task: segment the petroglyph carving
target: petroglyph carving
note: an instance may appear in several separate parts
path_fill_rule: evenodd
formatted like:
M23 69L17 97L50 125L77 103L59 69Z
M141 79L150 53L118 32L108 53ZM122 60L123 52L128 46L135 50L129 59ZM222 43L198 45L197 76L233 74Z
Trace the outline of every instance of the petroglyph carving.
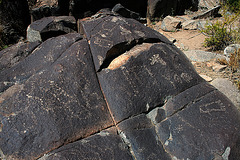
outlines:
M221 101L222 100L218 100L218 101L211 102L203 105L201 106L199 106L200 112L201 113L208 113L210 114L212 112L225 112L226 110L226 108Z
M160 54L157 54L153 55L149 60L152 62L149 64L153 65L157 63L160 63L162 65L166 65L166 62L158 55Z
M121 26L119 26L121 31L122 36L123 35L127 35L132 33L132 32Z
M113 45L113 42L105 39L100 39L99 37L95 37L94 44L98 45L102 47L108 48ZM106 45L101 45L104 44Z
M193 79L192 76L186 73L182 73L181 76L186 82L189 82Z

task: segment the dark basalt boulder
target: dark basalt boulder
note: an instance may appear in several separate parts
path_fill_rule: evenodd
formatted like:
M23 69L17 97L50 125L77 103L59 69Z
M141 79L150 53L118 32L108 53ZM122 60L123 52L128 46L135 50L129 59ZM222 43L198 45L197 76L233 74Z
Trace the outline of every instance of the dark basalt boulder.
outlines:
M39 20L35 21L28 26L27 31L27 40L30 42L40 41L44 41L48 39L49 38L65 34L69 33L73 33L76 32L77 28L76 21L74 17L70 16L60 16L56 17L53 16L49 17L45 17Z
M140 16L139 13L134 12L126 8L119 3L115 5L112 9L112 11L117 13L122 16L126 18L132 18L138 20L140 20Z
M240 151L240 114L234 105L220 92L201 78L196 72L186 56L162 35L134 20L117 16L110 12L96 15L88 19L81 20L81 35L77 33L71 33L51 38L43 42L35 48L25 57L19 60L17 64L11 65L0 70L0 82L2 86L0 97L0 153L1 159L38 159L42 160L69 159L152 159L156 160L185 159L238 159ZM1 51L0 55L9 53L11 49Z
M26 58L27 56L33 52L33 50L41 43L38 41L34 42L27 42L29 43L20 42L0 52L0 70L1 70L13 67L15 65L19 62Z

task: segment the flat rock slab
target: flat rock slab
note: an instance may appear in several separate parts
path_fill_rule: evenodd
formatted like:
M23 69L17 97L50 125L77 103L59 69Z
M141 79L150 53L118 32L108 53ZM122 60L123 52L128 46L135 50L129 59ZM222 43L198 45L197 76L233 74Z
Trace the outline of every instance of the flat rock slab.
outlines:
M30 42L40 41L44 41L48 39L49 38L54 37L65 34L69 33L73 33L76 32L77 29L76 22L75 18L71 16L61 16L57 17L51 16L53 17L45 17L39 20L35 21L31 24L28 26L27 33L27 40Z
M198 21L192 20L188 20L182 23L182 28L185 30L197 30L198 28L198 24L199 26Z
M189 60L198 62L202 62L211 61L209 60L220 58L220 59L224 59L227 57L211 52L209 52L197 50L191 50L187 51L184 51L184 53L189 59Z

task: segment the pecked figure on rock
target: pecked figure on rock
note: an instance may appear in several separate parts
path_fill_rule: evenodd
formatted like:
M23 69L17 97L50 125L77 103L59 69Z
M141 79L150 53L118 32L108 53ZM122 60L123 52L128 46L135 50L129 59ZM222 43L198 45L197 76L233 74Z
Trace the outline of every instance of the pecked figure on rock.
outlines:
M188 159L192 160L231 159L238 159L240 151L240 116L235 106L220 92L200 77L196 72L186 56L162 35L134 20L121 17L112 13L102 13L80 21L80 33L70 33L50 38L40 43L32 42L13 46L0 52L0 153L1 159L38 159L42 160L69 159L114 159L118 160L127 159L148 160ZM15 51L18 56L25 55L13 62Z

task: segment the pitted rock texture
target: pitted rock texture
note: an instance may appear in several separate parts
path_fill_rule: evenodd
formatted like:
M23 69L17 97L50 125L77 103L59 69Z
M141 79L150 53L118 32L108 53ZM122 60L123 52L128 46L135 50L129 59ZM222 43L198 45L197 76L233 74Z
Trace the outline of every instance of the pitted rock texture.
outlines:
M196 72L186 56L162 35L148 28L134 20L120 17L110 14L102 14L81 22L83 36L77 33L71 33L51 38L33 47L26 47L30 53L21 55L16 64L8 63L0 71L1 92L0 97L0 159L38 159L42 160L69 159L107 159L126 160L134 159L141 160L150 159L154 160L187 159L237 159L239 155L240 127L240 115L235 106L221 93L202 79ZM0 55L9 54L8 62L13 58L15 53L25 53L19 47L19 52L14 47L1 51Z

